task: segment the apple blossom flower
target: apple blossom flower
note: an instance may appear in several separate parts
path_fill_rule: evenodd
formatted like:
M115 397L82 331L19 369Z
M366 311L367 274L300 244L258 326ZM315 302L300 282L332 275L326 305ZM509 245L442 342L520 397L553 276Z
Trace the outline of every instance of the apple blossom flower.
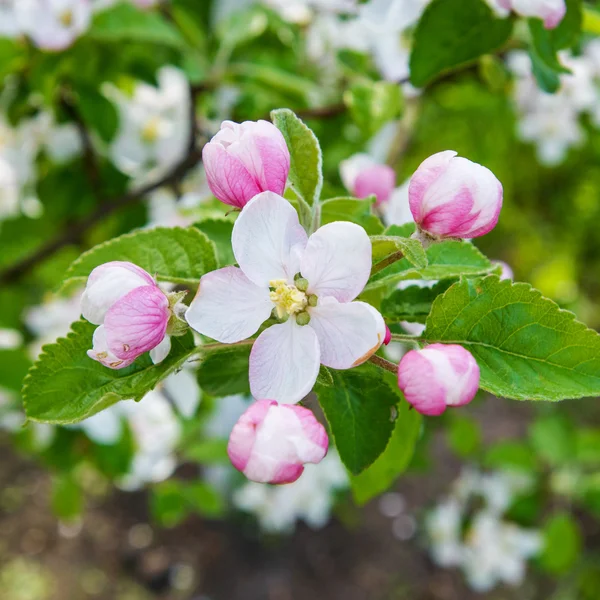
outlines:
M16 5L17 16L22 32L28 35L36 46L44 50L59 51L68 47L87 29L91 21L92 7L89 0L17 0Z
M359 198L365 198L371 195L376 196L376 204L379 205L389 200L394 190L396 177L393 169L387 165L378 163L366 154L357 154L340 163L340 173L345 187L355 196Z
M16 172L10 163L0 156L0 219L14 215L18 212L19 204L19 186Z
M165 294L150 275L145 271L132 263L120 261L112 261L95 268L89 276L81 302L82 315L90 322L99 326L95 331L93 337L93 349L87 352L90 357L108 367L118 369L128 366L143 353L150 351L151 360L155 363L161 362L168 355L171 346L170 335L182 334L184 322L179 319L181 294Z
M203 149L202 156L209 186L216 198L227 204L242 209L254 196L267 190L281 195L284 191L290 167L290 157L286 142L281 133L273 124L263 120L254 122L248 121L238 124L231 121L224 121L219 131Z
M565 0L486 0L492 9L501 17L505 17L512 11L523 17L534 18L538 18L544 21L545 28L550 29L556 28L565 16L567 10Z
M318 463L325 457L328 447L328 439L325 429L316 419L311 411L303 407L286 404L279 405L276 401L260 400L250 406L239 419L230 435L227 451L233 465L249 479L261 483L281 484L294 482L301 476L305 463Z
M435 416L442 414L448 406L461 406L470 402L478 391L480 370L472 354L459 345L432 344L421 350L412 350L403 356L398 369L398 384L408 403L421 413L426 415Z
M450 237L459 238L469 238L481 236L492 230L497 223L502 204L503 191L500 183L491 171L485 167L461 157L457 157L455 151L444 151L433 155L423 161L411 178L409 186L409 200L411 212L420 230L436 238Z
M371 244L364 228L349 222L336 222L325 225L308 238L291 204L273 192L262 192L249 202L235 222L232 237L232 249L239 267L226 267L207 274L201 278L198 292L185 316L191 327L200 333L223 343L234 343L252 336L273 313L280 322L265 329L254 342L250 357L250 387L254 398L295 404L309 393L317 378L320 363L335 369L349 369L366 361L380 346L385 336L385 325L379 312L366 303L353 301L365 286L371 271Z
M0 38L17 38L21 33L21 28L17 17L16 6L19 0L2 0L0 3Z

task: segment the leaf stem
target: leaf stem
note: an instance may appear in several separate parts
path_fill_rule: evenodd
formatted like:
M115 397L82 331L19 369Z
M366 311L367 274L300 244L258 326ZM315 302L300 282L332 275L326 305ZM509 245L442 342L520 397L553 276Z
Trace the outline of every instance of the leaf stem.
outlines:
M392 333L391 337L391 341L401 342L403 343L407 342L412 343L425 341L419 336L404 334L396 334Z
M371 276L379 272L388 266L404 258L404 253L400 250L398 250L374 265L371 270Z
M369 358L369 362L370 362L381 368L390 372L396 374L398 370L398 366L394 363L376 355L374 355Z
M197 352L211 352L232 347L247 346L252 346L256 340L254 338L250 338L239 342L229 343L230 344L216 342L202 345L197 347Z

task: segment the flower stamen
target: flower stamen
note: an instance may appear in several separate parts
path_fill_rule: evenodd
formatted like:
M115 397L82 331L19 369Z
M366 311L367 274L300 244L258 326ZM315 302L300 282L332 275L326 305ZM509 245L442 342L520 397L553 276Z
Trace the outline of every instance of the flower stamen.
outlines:
M272 280L268 283L271 289L270 294L270 299L275 305L276 312L279 319L293 315L303 311L306 307L308 302L306 294L293 285L289 285L283 278L278 280Z

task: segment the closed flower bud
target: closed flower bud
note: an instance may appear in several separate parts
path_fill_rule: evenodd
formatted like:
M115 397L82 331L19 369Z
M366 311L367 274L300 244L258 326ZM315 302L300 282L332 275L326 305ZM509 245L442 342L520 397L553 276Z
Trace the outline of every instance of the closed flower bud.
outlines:
M456 152L444 151L431 156L422 163L411 178L409 186L409 198L410 208L417 226L427 234L435 238L469 238L481 236L492 230L497 223L502 204L503 191L500 182L489 169L464 158L456 156Z
M239 124L229 121L223 121L220 130L204 148L202 153L208 184L213 194L223 203L242 209L248 201L261 192L271 191L281 195L284 191L290 167L290 155L283 135L275 126L263 119L256 122L248 121Z
M156 363L162 361L170 352L170 338L167 332L168 322L176 317L168 297L147 272L132 263L120 261L113 261L102 265L93 270L89 277L82 299L82 314L89 322L99 325L93 337L93 349L87 353L90 357L113 369L119 369L129 365L143 353L150 351L151 359Z
M419 412L426 415L434 416L442 414L448 406L461 406L470 402L478 391L480 370L472 354L459 345L432 344L421 350L413 350L404 355L398 369L398 383L407 401Z
M357 154L352 157L342 162L340 166L341 176L344 184L353 195L359 198L365 198L371 195L376 196L376 203L380 204L388 201L394 191L396 178L394 170L387 165L378 163L369 156L365 154Z
M286 404L280 405L272 400L261 400L255 402L240 418L231 432L227 451L233 465L249 479L257 482L277 484L292 483L300 477L306 463L318 463L325 457L328 447L328 439L325 429L316 419L311 411L303 407Z
M385 327L385 336L383 342L383 344L387 346L391 341L391 331L387 325Z

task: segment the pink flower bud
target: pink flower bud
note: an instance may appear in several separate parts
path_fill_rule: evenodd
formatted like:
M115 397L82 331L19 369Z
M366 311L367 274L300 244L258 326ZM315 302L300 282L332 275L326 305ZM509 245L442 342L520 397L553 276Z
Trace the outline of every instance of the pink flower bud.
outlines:
M433 416L442 414L448 406L461 406L470 402L478 391L480 370L472 354L459 345L432 344L421 350L410 350L401 360L398 370L398 384L406 399L417 411L423 414Z
M383 344L387 346L390 343L391 339L391 331L387 325L385 327L385 336L383 342Z
M228 454L233 465L247 477L255 482L278 484L291 483L297 480L304 470L304 463L318 463L325 457L328 447L328 439L325 429L315 418L310 410L296 405L282 404L269 400L260 400L254 403L240 418L232 430L228 445Z
M154 362L159 362L165 358L170 349L170 343L166 332L168 323L172 313L168 298L149 274L139 267L129 262L113 261L102 265L93 270L89 277L82 299L82 315L91 322L100 325L94 334L92 350L87 352L90 357L111 368L119 369L129 365L144 352L155 350L150 356Z
M378 204L389 201L395 187L396 176L394 170L387 165L378 163L369 156L365 154L357 154L342 162L340 166L341 176L344 184L353 195L359 198L365 198L371 195L375 196Z
M421 230L435 237L471 238L481 236L492 230L496 225L502 205L503 190L499 181L489 169L461 157L457 157L455 151L445 151L433 155L423 161L411 178L409 186L409 198L410 208L416 223Z
M271 191L281 195L284 191L290 167L290 155L283 135L275 126L263 119L255 122L247 121L240 124L224 120L220 130L204 148L202 155L208 183L213 194L221 201L232 206L241 208L256 195L264 191Z

